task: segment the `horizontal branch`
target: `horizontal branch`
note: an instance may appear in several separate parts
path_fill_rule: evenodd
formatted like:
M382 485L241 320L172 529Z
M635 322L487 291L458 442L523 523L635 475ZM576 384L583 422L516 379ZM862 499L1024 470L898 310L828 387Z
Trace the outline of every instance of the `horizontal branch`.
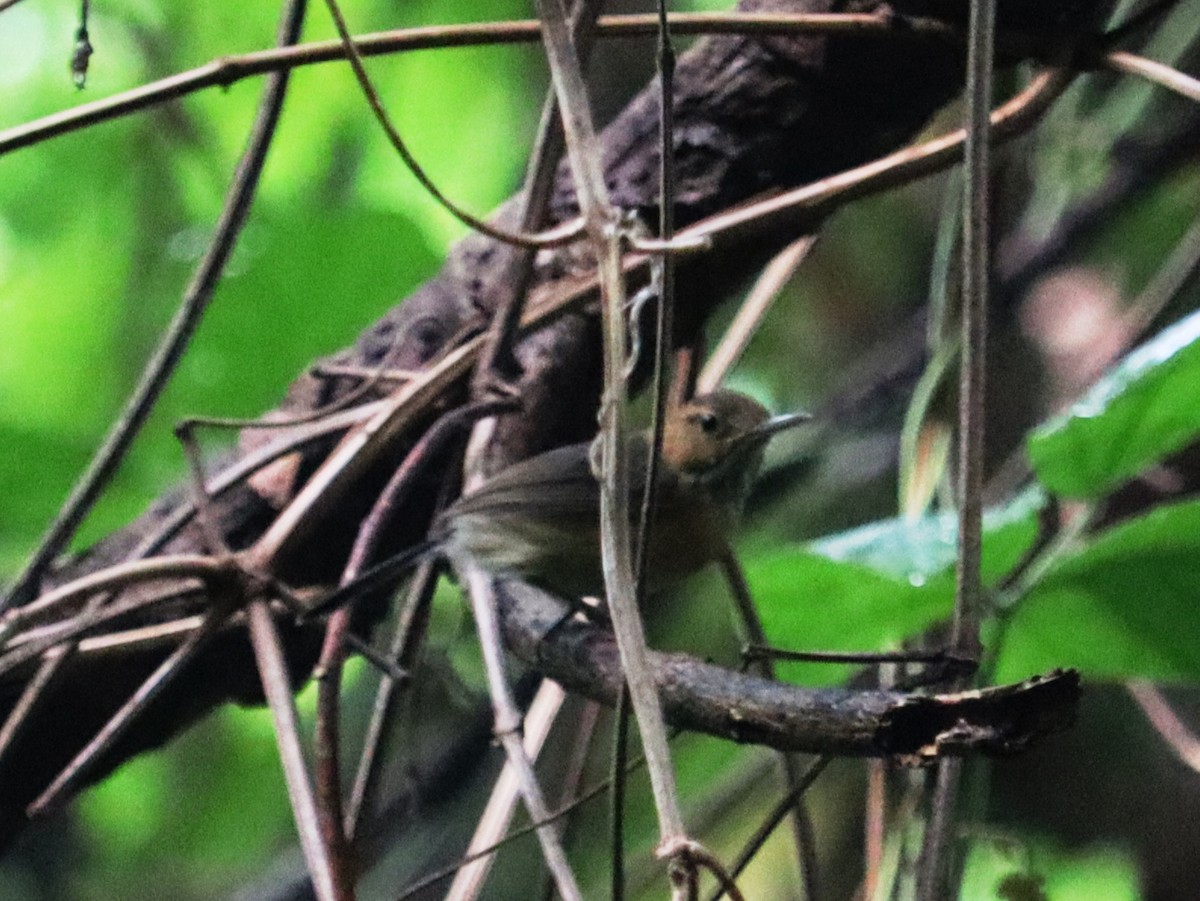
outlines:
M77 106L0 132L0 155L99 123L130 114L213 87L226 88L243 79L304 66L346 60L346 49L340 40L328 40L225 57L102 100ZM714 35L777 36L811 34L886 37L899 40L925 40L962 41L961 27L935 19L867 14L677 13L669 15L672 31L679 35ZM540 23L536 20L430 26L373 33L353 38L363 58L422 50L535 43L541 40ZM602 38L654 37L659 23L654 14L600 17L595 34ZM1028 46L1028 40L1010 37L1010 44Z
M845 689L814 689L775 682L709 664L683 654L652 653L652 662L667 720L674 726L739 742L757 744L784 751L897 758L920 764L942 755L1003 755L1019 752L1046 735L1066 729L1073 723L1079 698L1079 677L1074 671L1056 672L1010 685L949 694L923 695L893 691L860 691ZM560 601L526 585L505 582L501 596L503 626L510 649L526 663L571 690L612 707L623 681L616 645L608 630L575 620L556 627L566 610Z

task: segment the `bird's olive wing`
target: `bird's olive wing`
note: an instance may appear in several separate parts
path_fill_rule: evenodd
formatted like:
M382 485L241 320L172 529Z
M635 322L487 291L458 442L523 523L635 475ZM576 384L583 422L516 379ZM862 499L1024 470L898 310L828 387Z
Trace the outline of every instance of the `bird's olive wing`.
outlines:
M462 514L487 514L498 515L522 512L532 515L550 518L585 516L592 521L598 520L599 488L589 461L589 444L577 444L548 451L506 468L485 482L474 492L461 498L447 510L447 519ZM631 483L634 491L640 491L645 481L645 443L639 435L631 441Z

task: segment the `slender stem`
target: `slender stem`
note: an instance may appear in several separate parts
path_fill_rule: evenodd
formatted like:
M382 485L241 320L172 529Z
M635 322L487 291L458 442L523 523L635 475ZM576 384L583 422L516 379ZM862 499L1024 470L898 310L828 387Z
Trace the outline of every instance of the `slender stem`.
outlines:
M523 233L540 230L545 222L559 162L565 146L559 110L552 87L545 97L537 134L527 167L520 203L520 228ZM517 370L513 350L534 271L535 255L533 249L513 247L507 275L508 294L495 315L487 343L482 352L476 372L476 388L483 380ZM595 39L595 22L603 0L577 0L572 15L572 35L581 60L585 66Z
M493 703L496 735L503 748L519 787L521 796L531 819L545 824L536 829L543 856L564 901L581 901L582 895L549 815L549 811L531 762L525 752L520 736L522 718L508 686L503 657L503 647L496 607L495 594L490 577L469 562L463 561L461 566L455 561L467 587L477 628L490 695Z
M363 740L359 762L347 809L345 832L352 841L359 832L362 822L372 811L373 795L380 771L378 750L391 719L398 682L386 674L381 677L366 735ZM426 633L429 612L440 567L437 563L429 561L420 565L410 585L408 597L401 613L389 651L389 658L405 669L410 669L415 661Z
M1159 688L1149 681L1135 681L1126 684L1126 690L1137 704L1154 730L1180 761L1196 772L1200 774L1200 739L1179 717Z
M464 857L455 863L423 877L416 882L407 886L399 897L399 901L403 901L454 875L458 869L485 855L491 854L503 846L536 830L544 825L557 822L567 815L609 790L613 783L611 778L607 778L590 787L568 804L551 813L546 820L532 822L511 832L492 846L484 848ZM644 758L637 757L630 763L625 773L627 775L644 765Z
M864 872L861 897L868 901L876 896L881 877L885 848L887 821L887 779L888 765L886 761L873 760L866 763L867 787L864 816Z
M834 758L824 754L814 759L800 776L784 797L780 798L759 827L751 837L738 855L730 872L736 878L747 866L788 813L794 810L804 794ZM723 886L712 896L711 901L719 901L726 893Z
M653 351L653 387L650 426L651 439L647 448L646 479L642 497L635 557L637 603L641 604L645 596L648 575L649 549L654 527L654 500L657 489L668 387L667 358L674 334L675 259L673 254L667 252L656 263L660 268ZM676 59L669 32L665 0L658 0L659 29L656 56L659 79L659 148L660 156L659 179L659 239L669 243L674 237L676 181L674 151L674 79Z
M484 849L492 847L504 837L512 818L519 793L518 777L511 761L507 761L495 783L487 804L467 849L466 856L470 857ZM534 761L538 758L554 721L566 697L562 688L557 683L547 680L542 682L524 720L524 753L529 760ZM445 901L473 901L482 890L496 857L493 853L477 857L459 870L445 896Z
M968 125L965 157L963 239L962 357L961 364L958 479L959 527L955 606L950 645L952 652L970 660L977 660L980 652L979 629L981 578L984 419L988 292L990 271L989 236L990 122L989 113L992 90L992 64L996 0L973 0L971 9L968 68Z
M560 785L558 805L558 810L569 810L582 797L581 788L595 740L603 706L595 702L584 701L577 720L573 725L574 734L565 772ZM569 850L573 842L577 818L569 814L558 824L563 846ZM541 896L542 901L554 901L554 882L548 875L543 881Z
M958 503L959 507L955 600L949 652L960 660L978 662L981 652L980 635L983 471L984 457L986 338L989 269L989 164L993 54L996 0L972 0L969 24L967 96L968 108L964 177L962 328L959 401ZM947 894L951 882L949 858L953 835L957 794L963 766L962 760L943 758L938 764L931 811L917 873L917 898L921 901L938 901Z
M628 758L628 737L630 714L629 692L626 685L621 684L614 710L614 730L611 775L612 793L610 797L609 816L610 842L610 871L611 901L625 901L625 849L624 840L627 762Z
M630 529L630 462L628 458L626 417L624 292L618 234L619 215L610 203L602 172L598 141L588 106L588 93L559 0L539 0L538 9L543 22L544 42L562 115L574 182L597 259L597 270L602 296L602 327L604 335L605 387L602 416L601 467L601 546L608 605L646 755L660 828L660 853L672 854L685 835L666 738L666 728L653 676L650 672L640 612L637 607Z
M1103 59L1106 66L1114 70L1144 78L1195 102L1200 102L1200 79L1188 75L1168 65L1123 51L1108 53Z
M341 785L340 707L342 678L346 656L346 636L350 628L351 609L347 607L336 611L327 622L323 645L315 674L317 689L316 718L314 732L314 798L318 823L323 843L335 867L334 882L343 893L353 882L350 863L350 848L344 824L344 809Z
M696 391L700 394L709 393L717 389L740 358L778 296L815 244L816 236L805 236L794 241L777 254L764 268L743 302L717 348L705 365L697 381Z
M743 570L732 547L728 547L720 562L746 637L752 647L766 648L768 639ZM797 796L792 812L793 840L806 901L814 901L818 898L815 850L812 840L811 818L801 796ZM778 752L789 791L803 781L802 763L798 755L785 752ZM775 681L776 675L772 654L761 654L754 657L763 678Z
M245 78L310 65L346 60L346 48L340 38L283 49L259 51L239 56L225 57L111 97L78 106L0 132L0 155L95 124L124 116L212 87L226 88ZM677 13L670 15L673 31L685 35L716 34L757 35L826 34L888 36L890 40L960 40L959 28L937 20L863 14L821 14ZM436 48L535 43L541 36L539 21L527 20L422 27L362 35L353 39L360 54L365 57ZM658 31L658 15L603 16L598 23L598 35L605 38L653 37Z
M322 829L339 862L346 859L347 839L341 792L339 735L340 690L350 628L351 610L347 607L335 612L330 618L318 668L318 695L316 729L317 787ZM371 561L395 513L425 466L442 452L446 444L476 418L490 414L509 404L493 402L467 405L444 415L418 442L389 480L360 526L340 581L342 587L354 584Z
M930 812L916 870L916 896L919 901L943 901L949 897L957 897L957 892L951 893L949 889L950 878L947 872L955 823L955 814L964 761L957 757L941 759L935 771L933 792L930 804Z
M166 658L107 721L102 729L82 748L44 791L29 805L28 814L32 817L50 812L66 797L70 795L95 764L114 743L122 737L136 718L184 669L185 664L196 655L224 621L224 617L213 611L208 614L202 627L194 631Z
M249 631L262 684L273 718L277 743L290 801L297 826L301 845L318 901L342 901L350 895L344 894L338 880L339 870L321 831L317 805L300 741L300 732L290 678L279 635L266 601L257 598L247 605Z
M8 643L9 636L59 613L61 609L80 599L93 594L125 588L144 582L168 579L197 579L209 581L230 575L237 569L229 560L200 555L171 555L145 560L136 560L117 564L80 577L40 596L37 601L11 611L0 620L0 646Z
M540 235L511 232L494 226L474 216L450 199L433 181L409 149L388 115L366 72L361 55L351 35L337 0L325 0L355 77L377 121L395 150L416 180L439 205L466 226L498 241L530 249L556 246L575 240L582 233L582 223L569 223Z

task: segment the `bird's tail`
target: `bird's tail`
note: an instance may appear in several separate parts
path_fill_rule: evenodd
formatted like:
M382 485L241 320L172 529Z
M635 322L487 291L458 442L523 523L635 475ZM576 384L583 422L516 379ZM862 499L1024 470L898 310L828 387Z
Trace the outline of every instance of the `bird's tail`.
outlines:
M420 543L409 547L372 567L352 581L339 587L319 601L300 617L304 622L322 617L362 597L395 587L406 573L439 548L442 542L440 538L430 538Z

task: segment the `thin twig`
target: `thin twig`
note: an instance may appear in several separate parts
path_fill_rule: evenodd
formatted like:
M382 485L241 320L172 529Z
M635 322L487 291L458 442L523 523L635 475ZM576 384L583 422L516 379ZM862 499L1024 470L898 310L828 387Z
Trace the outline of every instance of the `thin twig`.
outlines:
M272 715L278 748L293 813L297 826L301 845L318 901L342 901L347 897L338 882L340 869L335 862L321 832L317 805L300 741L300 734L291 681L278 632L266 601L255 598L247 606L249 632L262 684Z
M1196 772L1200 774L1200 739L1179 717L1157 686L1145 681L1127 683L1126 689L1155 731L1181 762Z
M198 426L245 430L282 430L317 422L354 406L360 400L366 397L381 383L406 381L417 377L418 373L391 368L391 361L401 347L401 342L395 340L380 360L369 368L320 364L309 369L310 373L318 377L350 377L360 380L354 387L327 403L300 413L290 414L275 413L273 418L262 417L250 419L235 417L194 416L181 421L175 429L193 429Z
M584 224L580 221L565 223L543 233L537 234L510 231L491 224L471 214L449 198L436 185L409 149L388 115L368 76L360 54L351 35L337 0L325 0L355 76L373 114L395 150L419 184L448 212L469 228L503 243L517 246L532 250L555 247L574 241L582 235Z
M506 292L493 318L475 373L472 388L474 396L481 397L509 379L519 377L519 367L513 351L534 273L535 254L531 247L511 247L507 261ZM544 100L537 136L529 159L518 211L521 232L532 232L544 227L559 162L565 145L557 98L552 87ZM505 765L489 799L488 808L472 840L472 848L488 844L507 828L521 784L511 759ZM541 741L530 745L529 729L547 732L562 703L562 692L554 683L546 681L538 691L526 721L526 744L532 757L536 758ZM593 44L595 20L602 5L601 0L577 0L572 9L570 27L572 40L581 59L587 60ZM493 857L488 855L458 873L449 893L452 898L477 894L486 879ZM492 436L494 423L480 422L472 435L467 481L469 486L483 475L483 450ZM560 877L549 858L546 892L551 894Z
M379 774L379 749L394 708L395 693L398 686L396 680L383 675L377 690L371 717L362 745L359 762L347 807L345 831L349 840L354 840L364 819L371 814L375 787ZM390 647L388 657L402 667L411 671L425 635L431 601L441 566L436 561L427 561L419 566L409 588L408 596L402 609Z
M955 606L950 643L951 653L965 660L977 660L981 651L979 628L981 597L982 510L984 449L984 381L987 349L986 336L990 267L989 242L990 118L995 0L972 0L968 68L968 123L964 178L962 329L958 479L959 524Z
M875 665L889 663L945 663L947 655L944 650L925 651L865 652L819 651L798 651L754 644L749 644L743 651L743 659L750 661L768 659L785 660L795 662L810 662Z
M292 430L263 446L239 458L211 478L207 487L209 498L216 499L282 457L352 428L376 414L384 405L384 401L377 401L328 415L320 420ZM171 514L130 553L130 559L140 559L158 552L191 521L197 513L195 505L188 501L182 501Z
M697 381L696 390L699 394L709 393L717 389L737 362L762 323L767 313L782 290L816 243L816 236L805 236L794 241L777 254L764 268L724 334L719 345L707 362Z
M736 876L726 868L717 857L697 842L689 841L686 847L675 859L680 867L687 866L681 878L687 882L687 898L699 898L699 870L707 870L715 877L723 893L729 896L732 901L747 901L735 882ZM686 862L679 859L686 856Z
M868 163L764 200L716 215L681 232L680 237L709 237L715 240L745 240L815 221L838 206L890 187L896 187L944 169L960 161L966 141L966 129L959 129L917 145L908 147ZM1043 70L1026 88L992 113L990 135L993 142L1010 139L1034 126L1049 107L1075 78L1075 73L1065 67Z
M1138 296L1128 307L1123 317L1131 343L1142 338L1158 316L1196 275L1200 265L1200 218L1197 218L1181 238Z
M511 832L493 846L481 849L475 853L424 877L407 887L399 897L399 901L403 901L423 891L432 885L451 877L462 867L483 856L493 853L508 844L533 832L544 825L555 823L565 816L576 811L582 806L598 797L613 786L613 779L607 778L590 787L568 804L555 811L544 821L534 821ZM644 765L644 758L638 756L627 767L626 776Z
M732 547L728 547L720 562L746 637L752 647L766 647L768 639L743 570ZM806 901L814 901L818 898L815 850L811 841L811 821L802 798L798 797L792 812L793 840ZM789 791L803 781L801 762L796 754L778 752ZM771 654L761 654L756 657L761 674L765 679L776 680L776 674Z
M476 394L488 380L515 373L517 367L513 351L534 271L535 254L532 248L511 247L505 282L507 294L493 318L488 339L481 354L475 377ZM526 175L520 198L520 231L535 232L544 226L559 162L565 146L559 110L553 88L549 88L544 101L537 134L526 170ZM603 0L578 0L572 12L572 37L581 60L586 66L595 38L595 22Z
M590 754L594 745L603 707L596 702L584 701L573 730L574 734L565 772L560 786L558 806L559 810L567 809L581 797L580 789L585 775ZM559 831L564 848L570 849L577 818L569 816L559 823ZM554 887L552 878L548 875L543 881L542 901L554 901Z
M951 896L946 893L952 876L947 872L950 864L951 846L955 837L955 817L964 760L958 757L943 757L934 772L933 787L929 804L929 814L921 847L916 866L916 897L921 901L941 901Z
M986 333L990 268L988 228L990 210L989 193L990 112L996 7L995 0L972 0L968 32L967 125L964 178L962 262L963 270L957 476L958 526L955 600L949 645L952 657L977 663L981 654L980 638L983 470L984 462L984 381L986 362ZM916 890L918 901L941 901L951 883L949 856L953 834L962 760L939 760L929 819L918 866Z
M197 579L209 582L231 575L235 568L231 562L202 555L173 555L122 563L85 575L40 596L37 601L8 612L0 621L0 646L8 644L10 636L59 613L62 608L80 599L96 593L131 587L142 582L169 579Z
M1200 102L1200 80L1186 74L1171 66L1124 51L1118 51L1107 54L1102 60L1107 67L1116 71L1141 77L1195 102Z
M275 132L290 74L286 69L272 74L268 79L243 155L240 159L211 242L185 292L182 302L129 400L38 547L0 603L0 610L26 602L49 562L65 548L119 466L179 362L207 308L252 204L267 152ZM306 0L291 0L285 5L276 40L279 46L293 45L299 37Z
M322 828L337 862L347 858L347 839L341 793L339 736L340 690L350 629L351 609L346 607L334 612L329 620L317 670L319 674L316 725L317 796ZM362 521L339 583L343 587L354 583L371 561L397 509L401 508L422 469L442 454L445 444L475 419L512 407L511 402L490 402L461 407L443 416L415 445L381 491L368 514Z
M192 632L154 671L106 722L104 726L74 757L52 782L27 808L30 817L45 814L53 810L71 794L105 752L122 736L137 717L184 669L186 665L215 633L224 620L224 616L215 610L209 612L202 627Z
M531 819L544 824L536 829L543 856L564 901L581 901L582 895L549 816L549 809L519 735L522 719L508 686L503 657L503 647L491 578L466 560L460 564L456 561L472 605L490 694L493 703L495 730L520 788L520 794Z
M101 607L89 604L85 611L54 623L30 629L14 637L0 659L0 677L12 672L22 665L49 653L61 653L75 640L98 648L99 637L88 639L84 636L130 614L146 610L169 600L180 600L192 597L209 599L213 590L204 591L198 587L182 590L177 588L167 589L161 592L149 592L113 602ZM108 643L109 647L119 646L123 633L116 633ZM155 627L162 636L165 623Z
M212 87L227 88L241 79L309 65L346 60L346 46L338 39L223 58L109 98L81 105L0 132L0 155L95 124L128 115ZM800 15L732 13L671 14L671 27L678 35L721 34L747 35L836 34L848 36L885 36L892 40L959 41L962 34L957 27L937 20L863 14L822 14ZM368 34L353 38L356 49L364 57L438 48L533 43L541 40L540 23L534 20L432 26ZM602 16L598 24L598 36L609 38L650 37L658 33L657 15Z
M833 758L827 755L815 758L796 781L787 794L778 801L738 855L730 872L735 877L741 874L782 820L794 809L808 789ZM723 886L712 896L711 901L718 901L726 894Z
M193 421L185 420L176 426L175 433L182 447L189 470L193 501L197 514L197 520L201 537L208 553L215 556L229 556L231 551L220 529L218 518L211 503L212 498L206 486L206 478L202 453L195 435Z
M483 849L495 846L505 835L514 813L518 794L518 779L512 762L507 760L493 787L490 797L470 842L465 856L472 856ZM541 684L524 720L524 753L530 761L537 761L553 723L566 697L562 687L548 679ZM473 901L482 890L496 857L493 853L477 857L458 871L445 897L445 901Z
M623 684L620 688L614 710L614 730L611 775L610 779L612 787L609 810L610 850L610 901L624 901L625 893L624 841L625 807L627 783L625 777L627 772L629 723L631 714L628 687Z
M669 375L666 364L674 333L675 261L673 254L667 253L651 264L658 267L658 293L655 321L652 374L652 393L650 419L650 441L647 449L646 480L642 495L634 555L635 567L635 600L640 605L644 600L649 572L649 548L653 537L655 501L658 483ZM656 0L659 23L656 59L659 81L659 238L669 244L675 237L675 216L676 172L674 148L674 80L676 57L669 33L666 0ZM635 320L631 327L639 328Z
M873 760L866 763L867 783L864 817L863 857L864 861L861 897L867 901L874 898L880 884L885 848L887 821L887 788L888 762L881 760Z
M654 329L650 423L644 484L633 553L634 574L632 608L638 610L646 595L649 576L650 550L655 524L655 499L658 487L669 380L666 362L674 336L675 260L669 252L650 264L657 269L657 302ZM674 146L674 81L676 58L670 35L665 0L657 0L658 29L656 63L659 79L659 238L667 243L675 238L675 216L676 172ZM612 855L611 897L618 899L624 895L624 848L623 844L625 789L623 771L632 694L628 687L622 691L618 708L617 744L614 749L613 772L615 781L610 816ZM624 384L620 381L627 365L610 362L606 349L606 373L618 372L616 379L606 379L606 406L624 404ZM624 439L616 420L611 434L606 429L606 439L618 448L619 456L626 454ZM605 579L610 598L617 587L610 579L606 563ZM656 789L656 802L662 830L664 822ZM615 518L629 515L619 509L610 513ZM614 491L624 492L614 475ZM634 312L631 328L640 328ZM608 202L601 194L594 199L598 203ZM621 540L606 534L603 541Z
M861 897L864 901L874 901L882 881L883 870L886 847L888 815L888 777L891 763L886 760L872 760L867 763L867 788L865 797L863 851L864 862ZM899 670L893 665L883 665L876 668L878 675L878 686L885 689L895 687Z
M345 830L341 784L340 725L340 696L346 651L346 636L350 629L351 608L345 607L334 612L327 623L321 652L314 676L317 686L317 698L314 734L314 797L319 831L334 868L333 881L339 893L344 894L353 883L349 842Z
M628 458L626 417L624 289L619 246L619 213L611 206L603 176L598 141L588 105L588 94L561 4L554 0L539 0L538 7L543 23L544 44L563 117L569 160L577 193L596 257L602 300L602 327L604 334L605 389L602 407L601 472L601 545L608 606L647 760L660 828L660 854L673 858L687 841L676 790L657 687L650 672L640 612L637 607L630 529L630 462Z

